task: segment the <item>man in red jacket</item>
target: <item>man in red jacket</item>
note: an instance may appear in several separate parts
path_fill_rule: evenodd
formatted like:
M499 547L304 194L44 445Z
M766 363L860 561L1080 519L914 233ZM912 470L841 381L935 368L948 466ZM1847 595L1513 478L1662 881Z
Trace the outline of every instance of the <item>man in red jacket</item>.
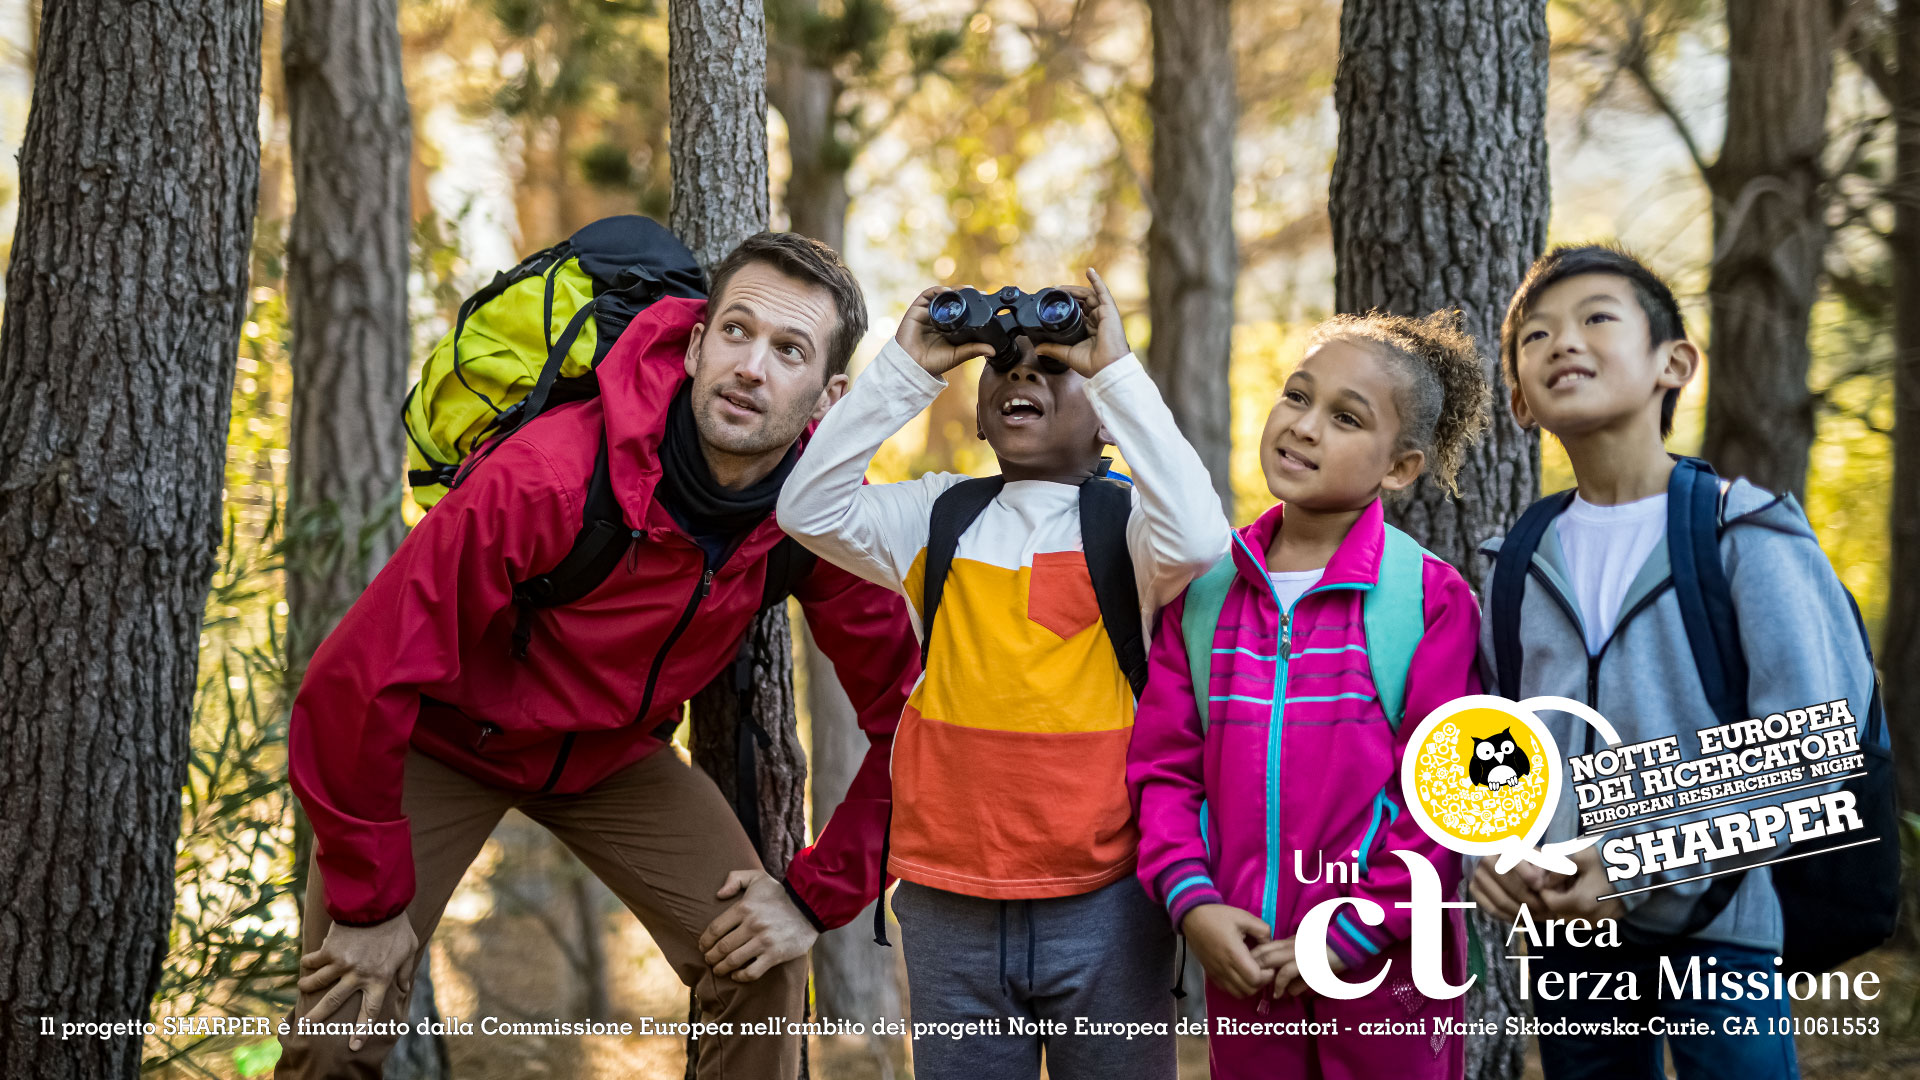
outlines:
M554 833L632 909L700 1002L704 1021L735 1026L804 1014L805 956L820 930L846 923L882 890L892 731L918 668L918 648L897 596L819 560L794 586L812 631L841 678L872 744L843 803L779 883L768 874L718 788L666 746L684 702L730 665L760 606L770 553L782 537L771 510L810 427L845 390L847 361L867 322L860 287L831 249L792 234L759 234L715 268L711 303L665 296L639 315L600 364L598 398L554 408L504 441L422 520L315 655L292 708L290 779L315 829L298 997L278 1075L379 1077L418 959L461 877L505 811L516 808ZM518 636L514 586L552 570L572 548L602 445L606 471L633 543L603 583L576 603L532 610ZM736 1035L698 1040L699 1077L789 1078L798 1072L798 1036Z

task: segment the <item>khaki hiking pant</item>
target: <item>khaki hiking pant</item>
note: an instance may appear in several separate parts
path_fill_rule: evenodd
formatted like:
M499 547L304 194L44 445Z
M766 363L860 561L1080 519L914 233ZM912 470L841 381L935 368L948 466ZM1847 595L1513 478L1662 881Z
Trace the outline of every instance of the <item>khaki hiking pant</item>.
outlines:
M553 833L634 912L680 977L699 997L703 1021L743 1026L781 1016L797 1023L804 1013L806 958L795 959L746 984L714 976L697 945L707 925L730 903L714 898L729 872L761 865L731 808L711 780L667 748L610 777L589 791L576 794L523 794L490 787L416 751L408 751L402 806L410 821L417 893L406 911L423 952L461 878L505 812L515 808ZM295 1024L324 994L299 994L275 1075L281 1078L378 1080L397 1036L369 1036L359 1052L348 1050L349 1036L299 1035ZM737 1035L699 1038L696 1074L701 1080L778 1080L798 1076L799 1036ZM330 927L318 865L309 869L302 953L319 949ZM388 991L378 1021L405 1020L408 1000L395 986ZM362 995L357 994L325 1021L350 1024L358 1018ZM411 981L420 956L416 954L395 980Z

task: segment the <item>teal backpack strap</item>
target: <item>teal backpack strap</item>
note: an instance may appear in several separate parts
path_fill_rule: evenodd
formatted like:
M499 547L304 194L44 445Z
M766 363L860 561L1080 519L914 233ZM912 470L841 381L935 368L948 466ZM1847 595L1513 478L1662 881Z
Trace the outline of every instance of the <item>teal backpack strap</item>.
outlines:
M1389 524L1384 526L1385 540L1377 581L1364 600L1364 626L1371 673L1389 723L1397 734L1404 717L1407 675L1417 646L1424 634L1424 548L1405 533Z
M1231 549L1217 563L1188 587L1181 622L1181 632L1187 655L1202 737L1207 733L1210 716L1210 688L1213 641L1226 596L1237 572Z

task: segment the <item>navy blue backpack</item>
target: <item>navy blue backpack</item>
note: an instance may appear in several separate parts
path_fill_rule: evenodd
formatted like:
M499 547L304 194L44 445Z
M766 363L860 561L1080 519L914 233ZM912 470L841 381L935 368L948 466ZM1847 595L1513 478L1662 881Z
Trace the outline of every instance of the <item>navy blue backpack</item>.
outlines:
M1789 971L1823 972L1884 943L1894 932L1899 906L1900 854L1895 775L1884 717L1880 682L1876 676L1863 746L1864 774L1842 783L1854 796L1866 833L1880 842L1852 846L1862 837L1853 832L1796 843L1770 868L1785 927L1782 955ZM1719 724L1748 720L1748 667L1739 639L1737 614L1720 554L1722 484L1712 468L1701 459L1680 458L1669 480L1667 537L1673 587L1682 615L1695 668ZM1518 701L1524 655L1519 634L1520 607L1533 555L1554 519L1572 502L1573 490L1547 496L1530 506L1507 535L1498 554L1488 595L1499 693ZM1722 912L1744 880L1745 870L1719 875L1697 900L1685 927L1676 935L1657 938L1627 927L1627 937L1656 947L1698 933ZM1871 645L1857 605L1847 592L1864 650L1871 665Z

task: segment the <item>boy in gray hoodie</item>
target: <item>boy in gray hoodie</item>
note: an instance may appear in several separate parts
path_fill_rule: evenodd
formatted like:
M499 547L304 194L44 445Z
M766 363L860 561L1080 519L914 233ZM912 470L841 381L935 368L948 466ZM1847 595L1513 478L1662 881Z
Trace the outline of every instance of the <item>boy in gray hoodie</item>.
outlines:
M1697 731L1717 723L1692 658L1666 548L1667 490L1675 463L1663 447L1679 392L1701 363L1669 287L1631 256L1605 246L1559 247L1534 264L1512 302L1502 331L1502 363L1516 420L1558 437L1573 464L1578 491L1534 551L1519 609L1519 698L1554 694L1587 703L1611 720L1624 744L1675 736L1683 759L1702 757ZM1607 880L1598 843L1573 856L1580 873L1560 876L1524 862L1502 876L1489 860L1469 861L1469 893L1492 916L1512 924L1525 905L1536 924L1547 918L1616 919L1627 940L1605 947L1532 949L1530 983L1549 972L1614 972L1603 1001L1584 1000L1585 992L1530 996L1540 1022L1637 1020L1637 1034L1540 1034L1542 1065L1547 1079L1662 1075L1662 1028L1680 1077L1732 1076L1753 1080L1798 1076L1786 1000L1676 996L1660 981L1659 958L1681 971L1694 957L1722 978L1757 973L1771 986L1784 928L1767 867L1750 869L1720 913L1691 936L1683 933L1715 871L1776 856L1780 851L1691 865L1625 881ZM1875 677L1848 598L1795 501L1737 480L1723 490L1719 544L1748 667L1747 714L1761 717L1844 698L1858 726L1865 725ZM1596 750L1589 725L1565 713L1541 715L1568 757ZM1573 783L1567 783L1543 843L1580 835ZM1483 620L1482 655L1496 681L1492 619ZM1634 972L1638 1000L1615 1000L1621 972ZM1667 826L1729 812L1724 802L1662 823ZM1837 790L1836 783L1759 799L1776 802ZM1625 890L1685 878L1693 880L1629 894ZM1496 537L1481 549L1497 560L1502 540Z

